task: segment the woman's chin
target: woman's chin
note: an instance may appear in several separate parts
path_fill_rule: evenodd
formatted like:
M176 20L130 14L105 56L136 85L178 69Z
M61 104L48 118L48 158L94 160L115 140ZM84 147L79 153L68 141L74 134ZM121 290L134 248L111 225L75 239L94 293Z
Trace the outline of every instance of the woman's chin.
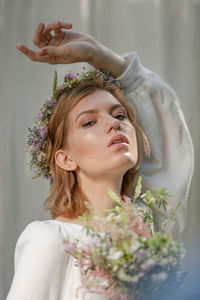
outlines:
M123 167L121 168L127 169L128 167L128 169L132 168L136 165L137 161L137 157L135 157L129 153L125 153L119 157L116 157L116 159L114 159L113 163L117 165L119 167ZM111 160L110 163L112 163Z
M124 174L129 170L135 166L137 162L135 159L122 159L124 160L119 160L112 164L110 161L110 166L112 166L112 170L117 173Z

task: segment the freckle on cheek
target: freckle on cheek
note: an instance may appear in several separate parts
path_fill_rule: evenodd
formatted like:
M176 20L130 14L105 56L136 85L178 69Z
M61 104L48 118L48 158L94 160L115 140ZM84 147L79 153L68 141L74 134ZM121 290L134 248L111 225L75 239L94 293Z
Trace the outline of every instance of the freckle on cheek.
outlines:
M93 155L89 156L89 159L93 160L97 160L105 158L105 154L102 153L101 155L101 153L97 155Z
M92 156L91 156L88 158L92 160L99 159L102 157L99 155L98 156L96 155Z

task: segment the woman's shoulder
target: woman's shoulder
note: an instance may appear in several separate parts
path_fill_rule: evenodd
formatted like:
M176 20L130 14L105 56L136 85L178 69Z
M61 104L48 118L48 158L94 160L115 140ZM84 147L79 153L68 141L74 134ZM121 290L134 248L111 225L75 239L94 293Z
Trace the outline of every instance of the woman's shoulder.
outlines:
M49 220L36 220L27 224L23 230L22 231L17 240L15 247L15 262L18 261L18 258L21 254L25 248L29 247L29 246L33 248L34 247L35 249L40 248L40 245L43 245L44 248L48 248L53 246L54 245L55 247L60 245L65 240L69 240L69 231L60 232L62 231L52 222L47 221Z
M46 240L48 239L53 240L57 239L58 240L64 239L71 240L71 238L75 236L80 235L80 233L83 228L83 226L76 224L72 224L64 222L57 220L50 219L48 220L36 220L31 222L25 226L18 239L17 244L31 240L31 241Z
M48 222L48 220L36 220L27 224L19 236L16 244L16 248L21 247L27 243L38 243L42 240L44 242L51 242L55 243L57 239L59 241L64 238L68 240L68 233L65 229L65 232L61 232L57 226L52 222Z
M61 260L66 258L66 253L63 252L66 242L71 242L73 239L71 232L68 230L67 226L62 226L50 220L35 220L26 225L19 237L16 243L14 254L14 265L16 270L18 265L22 258L26 259L27 255L32 260L42 259L44 261L51 261L55 257L59 255Z

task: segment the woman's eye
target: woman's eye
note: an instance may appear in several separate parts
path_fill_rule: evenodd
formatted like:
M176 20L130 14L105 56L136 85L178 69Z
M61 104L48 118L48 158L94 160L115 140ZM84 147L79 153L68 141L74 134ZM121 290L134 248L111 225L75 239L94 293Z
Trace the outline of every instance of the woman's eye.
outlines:
M92 122L96 122L94 121L88 121L90 122L86 122L86 123L82 125L82 127L86 127L90 126Z
M118 118L120 117L121 118L122 117L121 121L122 120L128 117L124 116L126 115L121 114L114 116Z
M97 121L90 121L86 122L86 123L81 126L83 127L88 127L94 125L91 123L95 123ZM125 115L121 114L114 116L114 118L117 118L121 120L127 119L127 117Z

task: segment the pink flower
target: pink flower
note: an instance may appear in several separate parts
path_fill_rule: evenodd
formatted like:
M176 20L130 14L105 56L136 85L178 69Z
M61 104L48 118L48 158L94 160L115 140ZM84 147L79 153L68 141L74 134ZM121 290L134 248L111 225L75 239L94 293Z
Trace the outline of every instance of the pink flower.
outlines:
M76 246L75 243L67 243L69 244L65 245L66 249L65 247L66 251L72 252L76 250Z
M72 72L67 72L65 76L65 79L72 79L76 77Z
M92 237L91 240L91 246L95 246L96 244L97 247L100 246L100 242L99 238L95 236L96 237Z

